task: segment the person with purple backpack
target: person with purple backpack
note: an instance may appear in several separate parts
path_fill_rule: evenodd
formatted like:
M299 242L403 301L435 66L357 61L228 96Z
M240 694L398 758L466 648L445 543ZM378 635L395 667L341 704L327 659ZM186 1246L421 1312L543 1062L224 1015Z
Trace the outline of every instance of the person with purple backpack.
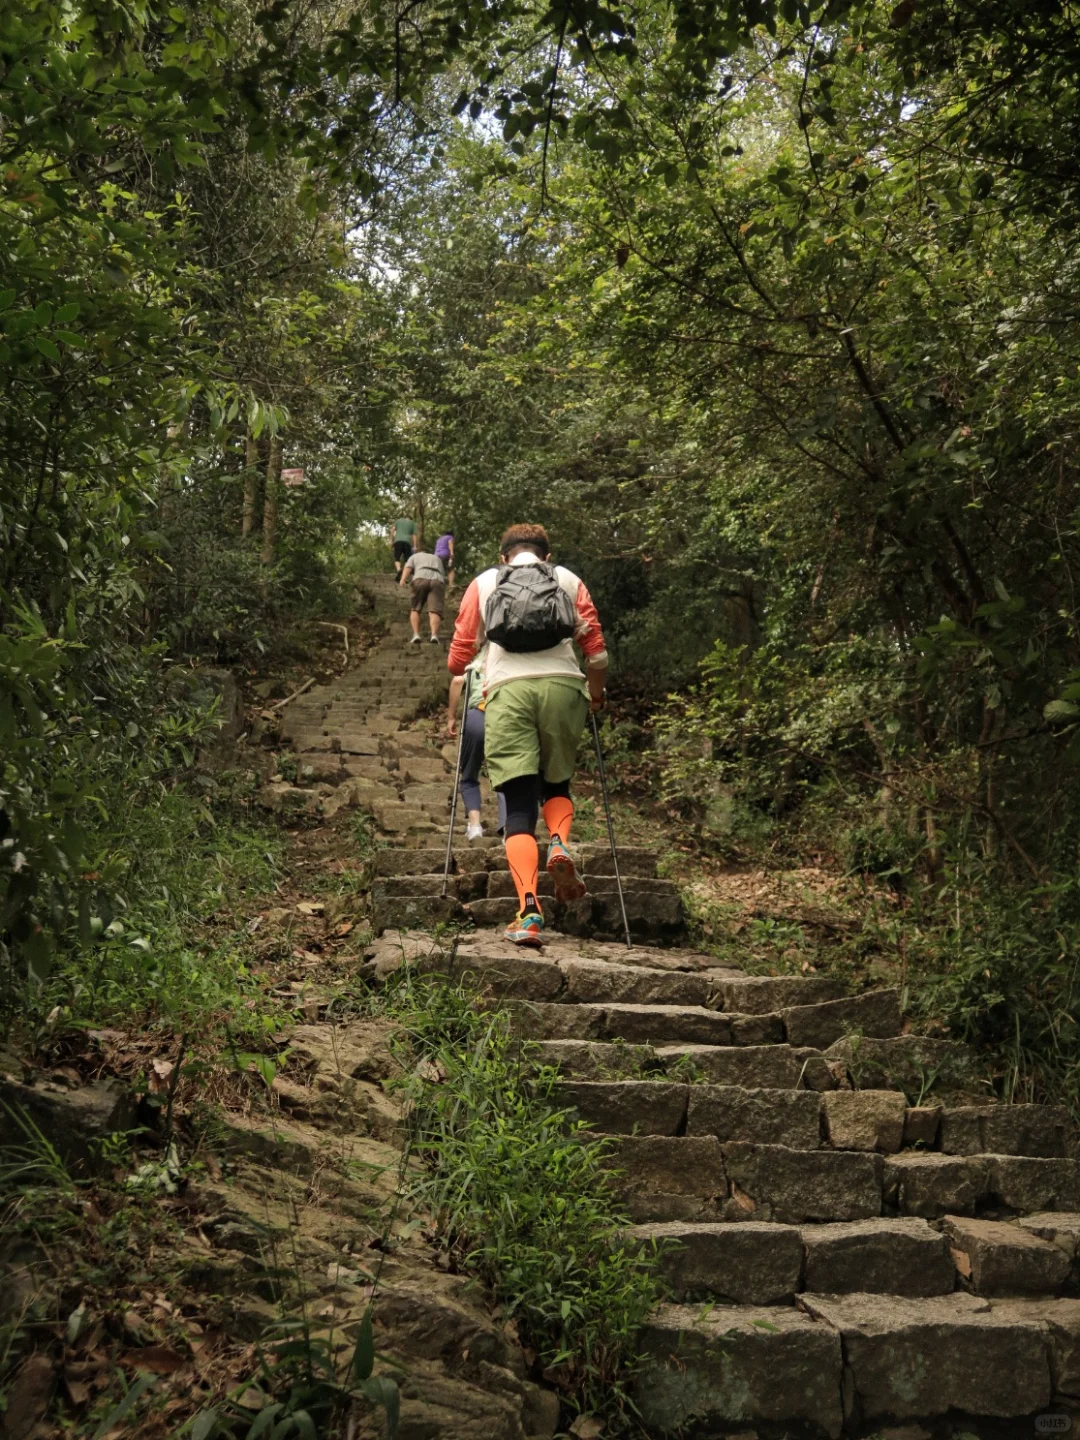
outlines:
M444 566L448 573L448 588L453 588L454 582L454 569L455 545L453 532L446 532L438 537L434 551L435 555L443 561Z

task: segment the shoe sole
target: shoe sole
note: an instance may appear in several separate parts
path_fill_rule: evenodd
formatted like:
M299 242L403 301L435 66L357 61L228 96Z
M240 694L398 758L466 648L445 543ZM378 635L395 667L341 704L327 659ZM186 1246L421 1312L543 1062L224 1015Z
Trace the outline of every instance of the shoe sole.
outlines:
M553 881L555 898L559 903L568 903L583 898L587 893L587 887L577 874L573 860L566 856L553 857L548 863L547 870Z
M513 935L505 934L504 938L514 944L531 948L543 948L543 937L542 932L527 932Z

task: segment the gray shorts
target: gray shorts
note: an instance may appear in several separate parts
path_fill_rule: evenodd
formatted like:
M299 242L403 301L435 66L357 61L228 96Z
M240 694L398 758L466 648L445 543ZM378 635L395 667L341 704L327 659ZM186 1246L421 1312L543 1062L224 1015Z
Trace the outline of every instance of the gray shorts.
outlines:
M442 617L444 612L445 592L445 582L441 580L431 580L421 579L412 581L411 590L412 597L411 610L418 612L422 611L426 599L429 613Z

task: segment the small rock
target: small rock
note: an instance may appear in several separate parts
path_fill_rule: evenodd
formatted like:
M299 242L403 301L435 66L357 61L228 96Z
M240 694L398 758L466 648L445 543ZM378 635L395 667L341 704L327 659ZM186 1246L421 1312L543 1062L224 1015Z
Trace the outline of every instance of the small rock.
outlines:
M3 1433L6 1440L28 1440L45 1414L54 1389L55 1373L53 1362L44 1354L34 1353L24 1361L7 1392Z

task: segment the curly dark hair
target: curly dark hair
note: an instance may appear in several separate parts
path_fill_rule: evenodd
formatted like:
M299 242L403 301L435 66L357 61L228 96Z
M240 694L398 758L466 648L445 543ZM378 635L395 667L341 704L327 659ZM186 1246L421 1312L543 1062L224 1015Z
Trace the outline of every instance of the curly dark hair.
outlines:
M500 544L500 554L504 557L508 557L511 551L524 547L530 547L541 560L547 559L550 552L550 546L547 532L541 524L517 524L507 529L503 535Z

